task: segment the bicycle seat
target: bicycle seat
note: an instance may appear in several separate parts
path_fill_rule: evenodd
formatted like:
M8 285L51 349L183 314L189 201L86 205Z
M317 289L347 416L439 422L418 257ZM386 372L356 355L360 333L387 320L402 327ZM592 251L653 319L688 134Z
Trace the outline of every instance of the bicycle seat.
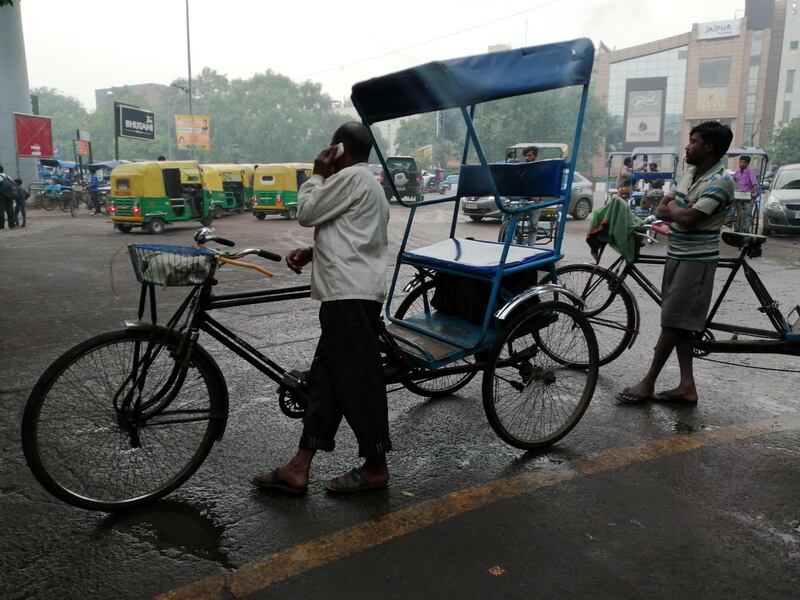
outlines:
M752 247L759 247L767 240L766 236L741 232L726 231L721 234L722 240L727 244L733 247L742 248L749 243Z

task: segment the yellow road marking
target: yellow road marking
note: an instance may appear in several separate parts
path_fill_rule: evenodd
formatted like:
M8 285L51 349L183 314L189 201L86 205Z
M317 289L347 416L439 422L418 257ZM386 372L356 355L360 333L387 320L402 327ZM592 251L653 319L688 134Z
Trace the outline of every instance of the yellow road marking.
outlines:
M658 439L624 448L608 450L589 457L561 464L557 467L539 470L493 481L476 487L456 491L439 498L427 501L281 551L245 565L237 571L207 578L159 595L156 600L210 600L230 597L241 598L297 575L468 512L503 500L595 474L612 471L628 466L723 443L780 432L800 429L800 420L771 419Z

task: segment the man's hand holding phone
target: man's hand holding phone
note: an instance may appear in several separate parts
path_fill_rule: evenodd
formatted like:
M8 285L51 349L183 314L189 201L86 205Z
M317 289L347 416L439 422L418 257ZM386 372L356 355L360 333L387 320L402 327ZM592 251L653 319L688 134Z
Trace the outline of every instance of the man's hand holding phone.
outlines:
M330 146L321 151L314 161L314 165L313 174L320 175L325 178L329 177L336 172L336 162L338 158L342 156L344 152L344 148L342 143L338 143Z

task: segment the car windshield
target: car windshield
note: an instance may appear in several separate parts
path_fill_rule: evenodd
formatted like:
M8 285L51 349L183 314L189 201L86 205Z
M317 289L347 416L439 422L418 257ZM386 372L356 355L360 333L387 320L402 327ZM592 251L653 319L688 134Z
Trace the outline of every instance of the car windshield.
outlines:
M408 171L416 171L417 169L416 163L414 158L390 157L387 160L387 165L391 168L402 168Z
M794 169L784 169L779 172L774 185L772 189L800 189L800 168L796 168Z

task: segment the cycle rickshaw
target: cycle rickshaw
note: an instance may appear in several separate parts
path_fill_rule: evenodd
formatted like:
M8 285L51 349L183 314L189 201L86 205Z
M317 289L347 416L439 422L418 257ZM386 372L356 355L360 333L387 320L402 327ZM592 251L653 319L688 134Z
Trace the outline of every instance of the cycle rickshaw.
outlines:
M642 189L632 189L630 197L630 206L635 215L641 218L649 216L663 197L663 187L668 182L674 182L676 178L679 154L674 147L637 147L632 150L631 155L633 162L633 166L631 178L635 186L639 181L644 185ZM658 171L651 171L648 166L653 163L657 164ZM662 188L655 187L659 184Z
M737 164L728 166L734 171L738 170L738 159L743 156L749 156L751 160L750 167L755 170L758 185L755 195L748 192L740 192L736 189L730 223L732 231L757 234L761 210L761 196L765 188L764 183L770 156L762 149L754 147L730 147L725 158L735 160Z
M455 236L461 196L546 196L545 206L563 206L569 199L594 54L590 39L572 41L431 63L354 85L353 104L368 127L385 119L454 108L460 110L467 128L457 193L447 198L400 202L410 210L385 306L386 327L381 333L385 381L428 397L452 394L481 371L483 404L490 425L505 442L522 449L544 448L558 441L578 423L591 399L599 373L596 337L576 295L560 285L535 283L538 270L553 273L561 254L561 234L551 247L513 246L510 233L502 243ZM134 270L142 286L137 320L123 330L101 334L66 352L40 377L26 405L22 427L23 448L29 466L41 484L60 499L82 508L110 511L152 501L174 490L193 474L225 431L229 400L224 376L209 352L198 341L201 332L217 341L278 383L279 406L287 416L302 417L308 394L303 371L285 369L208 314L212 310L309 297L309 285L224 294L213 293L217 268L231 263L261 270L260 265L238 262L248 254L279 261L280 257L264 250L221 251L203 247L207 243L234 244L201 228L195 237L199 247L129 244ZM475 130L476 104L569 86L582 87L571 158L516 164L488 164ZM410 233L419 207L448 203L454 207L448 238L431 245L412 248ZM156 323L155 285L187 286L188 296L165 325ZM400 268L430 273L398 303ZM506 209L513 223L530 207ZM468 313L450 301L471 297ZM471 145L478 158L477 164L467 164ZM378 158L386 171L386 159L378 148ZM142 320L149 306L152 323ZM567 210L561 210L562 232Z

